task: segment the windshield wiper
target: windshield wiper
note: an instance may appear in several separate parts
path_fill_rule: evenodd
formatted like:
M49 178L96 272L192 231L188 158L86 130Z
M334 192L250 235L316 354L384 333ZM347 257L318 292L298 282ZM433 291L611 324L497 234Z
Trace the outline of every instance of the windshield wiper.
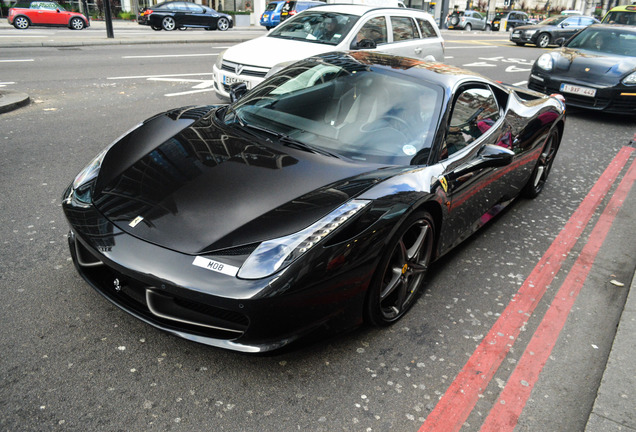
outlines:
M238 122L240 126L244 127L246 126L243 120L240 116L236 110L232 105L228 105L224 117L223 115L223 120L225 124L229 125L227 117L229 114L233 114L234 118L232 122L232 123L237 122Z
M306 151L313 153L332 157L340 159L340 156L336 154L315 146L302 142L283 134L278 134L278 138L281 143L286 146Z

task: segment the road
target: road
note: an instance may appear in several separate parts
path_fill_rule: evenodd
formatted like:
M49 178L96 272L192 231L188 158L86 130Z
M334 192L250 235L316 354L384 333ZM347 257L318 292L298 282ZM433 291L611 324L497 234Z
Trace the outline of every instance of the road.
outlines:
M2 49L0 86L31 94L32 105L0 116L0 175L2 212L0 266L2 312L0 316L0 430L83 430L414 431L422 427L466 364L537 266L608 166L633 136L636 124L632 119L571 110L559 154L544 193L534 200L521 200L433 267L426 292L403 320L386 330L365 328L296 346L291 350L267 356L249 356L199 345L156 331L105 302L75 273L66 245L67 227L59 205L62 191L80 169L106 145L135 124L160 111L179 106L217 103L209 82L212 63L225 45L192 44L51 48ZM582 430L591 408L636 263L633 216L636 206L633 192L618 214L596 260L585 261L591 270L520 416L516 431ZM560 289L593 234L592 230L626 170L617 170L618 177L569 252L551 258L562 265L531 313L483 392L469 409L462 431L478 431L516 368ZM460 34L447 36L447 63L468 67L500 81L524 85L530 64L543 50L509 45L504 34ZM625 282L623 289L610 281Z

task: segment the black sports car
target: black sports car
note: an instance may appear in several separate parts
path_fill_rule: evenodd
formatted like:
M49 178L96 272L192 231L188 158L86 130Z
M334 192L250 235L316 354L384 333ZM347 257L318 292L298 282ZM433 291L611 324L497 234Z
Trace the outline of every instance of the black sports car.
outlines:
M207 30L217 30L224 31L233 27L233 21L232 16L218 12L211 8L190 2L182 1L169 1L152 6L141 10L138 15L138 23L142 25L147 25L157 31L162 30L171 31L176 29L197 28L204 28Z
M564 106L559 99L498 84L476 74L450 66L369 52L330 53L302 60L270 77L231 105L191 107L166 112L146 120L103 151L78 175L63 195L63 209L71 227L69 245L77 270L98 292L127 312L156 327L185 338L210 345L248 352L273 351L318 328L349 328L367 321L380 327L395 322L411 307L422 289L427 267L506 207L519 193L533 198L541 192L558 149L564 126ZM242 84L234 84L233 96L240 97Z
M533 65L529 79L528 88L547 94L557 92L563 93L567 104L576 107L610 112L631 114L636 113L636 27L610 24L601 24L588 27L576 35L561 48L541 55Z
M562 15L549 18L534 25L527 25L515 27L510 34L510 40L520 46L530 43L535 45L541 48L545 48L552 44L560 45L572 36L577 32L592 24L599 23L597 19L588 16L568 15Z

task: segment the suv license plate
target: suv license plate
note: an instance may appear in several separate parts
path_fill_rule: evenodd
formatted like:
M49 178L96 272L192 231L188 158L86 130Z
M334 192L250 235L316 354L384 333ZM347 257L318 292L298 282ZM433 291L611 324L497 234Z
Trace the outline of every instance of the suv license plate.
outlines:
M581 86L566 84L561 84L560 91L568 93L586 96L591 97L595 97L596 89Z

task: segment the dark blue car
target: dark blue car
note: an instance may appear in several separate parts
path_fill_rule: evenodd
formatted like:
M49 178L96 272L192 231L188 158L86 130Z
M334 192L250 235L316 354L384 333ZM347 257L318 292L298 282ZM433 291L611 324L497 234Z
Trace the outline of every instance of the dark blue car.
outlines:
M267 30L268 30L276 26L286 19L306 9L325 4L324 2L307 0L309 1L281 0L283 1L274 1L269 3L260 20L260 25L265 26Z

